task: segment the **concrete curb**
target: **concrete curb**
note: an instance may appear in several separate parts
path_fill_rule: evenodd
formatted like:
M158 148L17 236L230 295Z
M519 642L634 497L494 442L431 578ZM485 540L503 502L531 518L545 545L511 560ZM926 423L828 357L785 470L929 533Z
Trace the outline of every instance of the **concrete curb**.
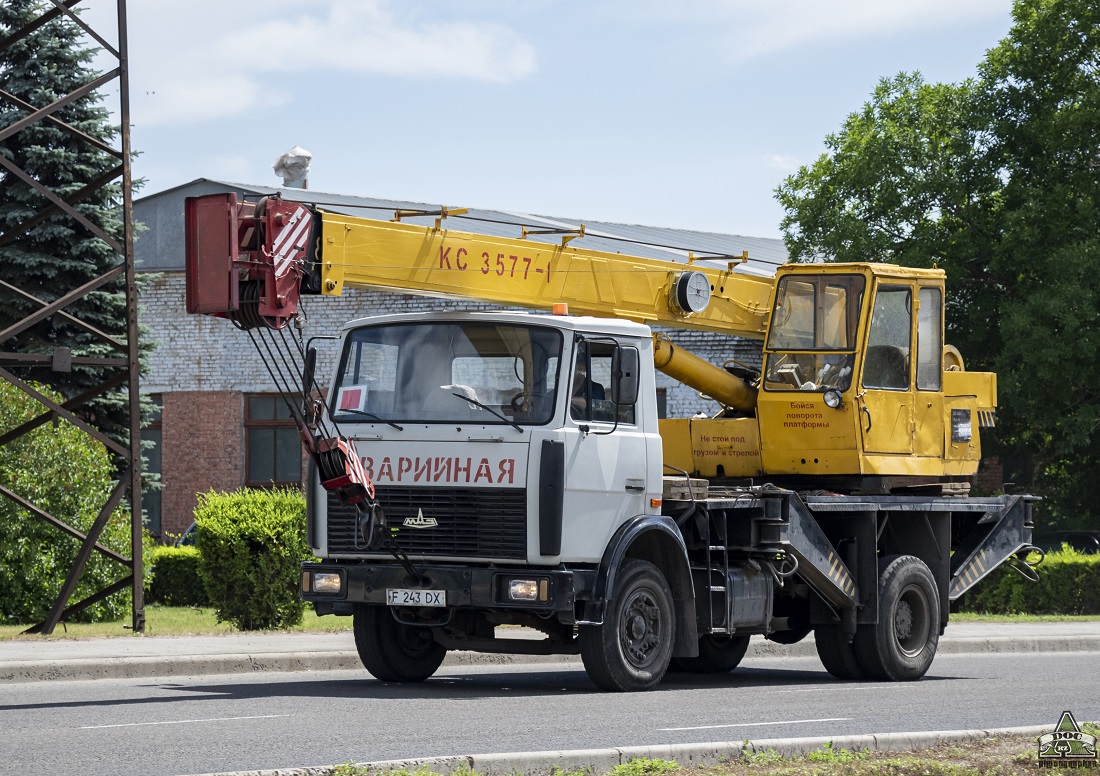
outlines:
M12 662L0 664L0 683L144 678L209 674L214 675L274 671L284 672L318 670L334 670L362 668L355 652L303 652L299 653L277 653L119 657L110 659L86 658L45 662Z
M941 641L938 648L938 654L977 654L1055 652L1087 652L1100 651L1100 635L1085 635L1048 636L1040 639L1007 637L969 638L952 639Z
M602 774L631 759L642 758L673 760L687 767L716 764L722 761L739 758L742 754L772 750L784 756L803 755L831 744L837 749L899 752L925 748L948 742L960 742L1010 736L1038 736L1051 731L1050 725L984 730L906 732L830 737L766 739L755 741L722 742L626 747L603 749L463 755L360 763L360 767L381 771L404 769L411 771L424 767L441 774L448 774L462 768L493 776L508 776L518 772L526 776L549 774L555 767L565 771L589 768L593 774ZM331 776L336 766L313 767L210 774L205 776Z
M121 657L108 659L85 658L45 662L14 662L0 663L0 684L45 681L63 681L166 677L175 676L236 674L258 672L285 672L347 670L364 670L355 651L334 652L288 652L237 654ZM452 652L445 658L443 666L482 664L579 663L580 657L568 655L534 656Z
M94 658L0 663L0 683L141 678L199 675L216 675L261 672L288 672L342 670L361 670L362 666L355 651L327 651L323 652L290 652L122 657L106 659ZM1100 652L1100 635L1067 635L1038 638L1020 638L1006 637L946 639L940 642L939 654L1000 654L1052 652ZM580 664L580 657L573 655L555 655L543 656L492 654L457 651L447 654L443 666L476 665L506 665L540 663ZM745 657L816 657L816 648L812 637L790 646L754 639Z

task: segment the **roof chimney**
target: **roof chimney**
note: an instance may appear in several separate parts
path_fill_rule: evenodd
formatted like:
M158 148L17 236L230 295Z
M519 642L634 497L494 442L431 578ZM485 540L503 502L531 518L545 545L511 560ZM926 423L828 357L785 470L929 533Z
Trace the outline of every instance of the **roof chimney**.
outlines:
M275 173L283 178L283 186L289 188L299 188L304 189L308 188L307 179L312 154L301 147L296 145L279 156L273 166Z

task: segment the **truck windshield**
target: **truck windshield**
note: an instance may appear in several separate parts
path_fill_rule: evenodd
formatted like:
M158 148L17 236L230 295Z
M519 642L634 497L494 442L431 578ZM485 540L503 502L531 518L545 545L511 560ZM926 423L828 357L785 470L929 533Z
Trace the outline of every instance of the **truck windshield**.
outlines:
M535 425L549 422L553 415L563 337L553 328L489 322L432 322L386 324L355 329L346 339L335 388L332 415L337 422L369 422L373 419L399 422L505 424Z
M854 352L866 281L862 275L822 275L813 277L798 275L781 278L777 290L776 301L765 350L764 388L770 390L823 391L832 387L844 391L850 386L854 364Z

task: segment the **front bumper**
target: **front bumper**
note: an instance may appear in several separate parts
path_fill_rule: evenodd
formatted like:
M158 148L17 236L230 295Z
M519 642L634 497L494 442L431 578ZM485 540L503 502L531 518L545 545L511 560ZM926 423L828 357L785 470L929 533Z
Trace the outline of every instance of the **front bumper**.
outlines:
M319 614L351 614L356 604L387 605L387 589L442 590L446 592L446 609L504 610L508 609L556 614L561 622L573 622L576 602L590 599L596 577L596 570L539 569L530 567L482 568L448 565L434 565L420 568L427 580L416 580L399 564L349 564L303 563L300 586L301 599L314 603ZM534 580L539 591L536 600L515 600L508 595L512 580ZM339 591L319 593L312 582L318 574L340 575Z

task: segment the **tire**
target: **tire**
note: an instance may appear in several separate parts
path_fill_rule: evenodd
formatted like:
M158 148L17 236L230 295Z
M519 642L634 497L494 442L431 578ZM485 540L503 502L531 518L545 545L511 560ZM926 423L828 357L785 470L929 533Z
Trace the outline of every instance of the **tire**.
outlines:
M903 555L884 558L879 583L878 624L862 626L855 640L856 652L860 664L869 678L892 681L911 681L921 678L927 671L936 654L940 627L940 604L939 591L932 573L924 562L913 556Z
M589 677L600 689L612 691L636 691L652 689L661 681L669 665L674 637L675 621L672 594L661 572L651 563L637 559L628 559L620 566L602 626L581 626L578 637L582 660Z
M361 605L356 608L353 625L355 642L360 659L367 671L377 679L390 682L420 682L433 675L445 657L446 649L435 642L429 629L410 626L397 622L385 605Z
M749 645L750 637L746 635L741 636L733 635L708 634L699 638L699 655L695 657L675 657L671 659L670 669L674 667L677 671L690 673L711 674L722 674L729 673L737 667L745 655Z
M859 680L867 677L858 660L854 644L848 641L841 631L840 627L835 625L819 626L815 629L815 644L819 658L827 671L834 677L844 680Z

